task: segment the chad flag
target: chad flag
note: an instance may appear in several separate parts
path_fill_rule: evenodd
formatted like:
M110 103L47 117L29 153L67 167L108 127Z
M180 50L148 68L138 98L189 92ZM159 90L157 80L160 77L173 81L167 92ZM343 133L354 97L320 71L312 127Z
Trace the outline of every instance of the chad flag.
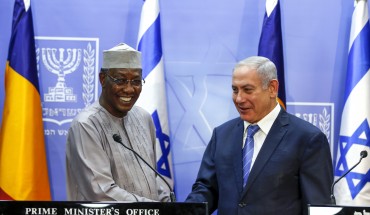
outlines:
M5 74L5 98L2 124L0 134L0 199L4 200L49 200L51 199L43 131L42 113L36 62L35 45L30 0L16 0L15 2L11 36Z
M285 87L284 68L283 45L282 32L281 23L280 4L278 0L266 0L266 9L264 17L263 25L259 43L258 51L258 55L266 57L270 59L275 65L277 70L277 74L279 83L278 101L283 108L286 109L286 98Z

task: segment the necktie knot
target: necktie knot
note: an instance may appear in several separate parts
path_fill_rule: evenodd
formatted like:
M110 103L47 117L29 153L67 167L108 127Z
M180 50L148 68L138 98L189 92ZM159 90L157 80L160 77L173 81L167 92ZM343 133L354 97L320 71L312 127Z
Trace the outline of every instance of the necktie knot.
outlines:
M247 137L253 138L253 137L257 132L259 130L259 126L257 125L249 125L247 129Z

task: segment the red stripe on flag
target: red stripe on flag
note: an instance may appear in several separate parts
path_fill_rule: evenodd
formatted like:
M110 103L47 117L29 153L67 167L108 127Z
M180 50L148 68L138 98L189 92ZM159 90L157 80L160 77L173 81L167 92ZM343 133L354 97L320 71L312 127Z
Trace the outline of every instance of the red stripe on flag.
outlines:
M15 200L13 199L8 195L5 193L6 192L2 190L0 186L0 199L3 200Z

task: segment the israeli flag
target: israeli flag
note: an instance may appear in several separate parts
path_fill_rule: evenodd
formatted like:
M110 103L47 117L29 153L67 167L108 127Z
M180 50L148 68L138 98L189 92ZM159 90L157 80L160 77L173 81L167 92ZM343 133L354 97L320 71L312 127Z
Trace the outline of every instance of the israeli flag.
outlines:
M141 18L138 39L138 49L142 54L143 78L145 79L145 83L139 99L136 104L142 107L152 114L152 117L156 128L157 144L156 154L157 158L157 169L159 173L166 177L168 183L173 187L173 182L172 159L170 150L171 146L169 136L169 128L167 116L167 108L165 84L163 60L161 39L160 22L160 17L159 0L146 0L143 5L141 13Z
M370 129L369 125L370 113L370 30L367 0L357 0L352 18L351 31L350 36L346 86L345 93L345 102L342 115L339 141L337 151L337 156L335 168L335 177L337 178L341 176L359 161L361 151L366 150L370 153ZM370 158L368 156L344 178L337 183L334 192L336 199L337 205L369 205L370 199Z

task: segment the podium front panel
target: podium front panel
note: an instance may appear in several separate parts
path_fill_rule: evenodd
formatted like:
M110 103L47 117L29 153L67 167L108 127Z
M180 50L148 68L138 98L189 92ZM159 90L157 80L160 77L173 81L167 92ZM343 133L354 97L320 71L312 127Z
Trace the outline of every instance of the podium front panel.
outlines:
M350 206L330 205L308 205L308 207L309 215L370 215L370 207L364 206Z
M84 202L62 201L0 201L0 215L208 215L208 208L207 203L171 203L149 202L137 202L133 203L119 202Z

